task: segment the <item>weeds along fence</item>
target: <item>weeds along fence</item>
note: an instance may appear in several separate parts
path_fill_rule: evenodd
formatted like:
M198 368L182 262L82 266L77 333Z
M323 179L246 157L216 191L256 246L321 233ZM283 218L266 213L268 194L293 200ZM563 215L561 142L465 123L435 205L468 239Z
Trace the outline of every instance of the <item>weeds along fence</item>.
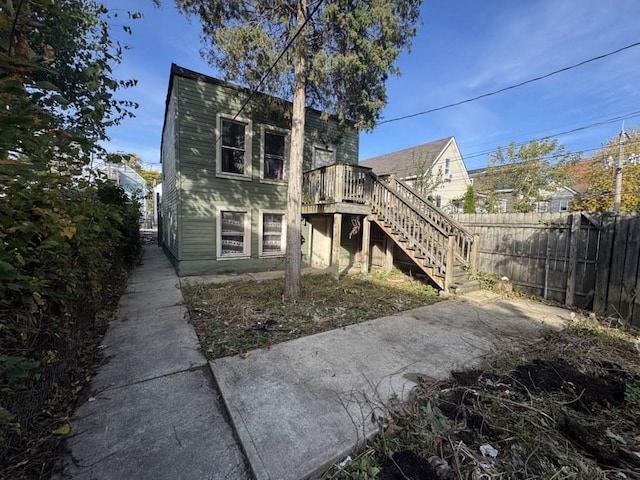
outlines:
M498 214L470 214L452 215L455 219L473 232L480 234L479 263L480 271L508 277L516 286L529 293L577 307L591 309L600 314L617 316L625 322L640 326L640 236L640 216L614 215L607 214L565 213L543 214L502 213Z

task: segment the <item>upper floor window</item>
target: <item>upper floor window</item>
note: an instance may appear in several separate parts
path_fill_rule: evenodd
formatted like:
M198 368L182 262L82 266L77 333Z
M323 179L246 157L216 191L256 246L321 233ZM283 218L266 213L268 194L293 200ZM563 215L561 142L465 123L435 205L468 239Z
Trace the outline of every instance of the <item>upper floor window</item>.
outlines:
M313 163L312 168L318 168L329 165L335 163L335 151L333 146L327 145L319 146L321 145L315 145L313 153Z
M217 143L217 156L218 160L217 165L217 173L225 175L250 177L251 173L251 122L238 119L234 120L218 116L218 132L219 139Z
M445 161L445 165L444 172L445 178L448 178L450 174L450 167L451 162L449 158L446 158Z
M284 130L262 127L262 141L261 178L268 180L279 181L284 181L286 178L287 148L288 132Z

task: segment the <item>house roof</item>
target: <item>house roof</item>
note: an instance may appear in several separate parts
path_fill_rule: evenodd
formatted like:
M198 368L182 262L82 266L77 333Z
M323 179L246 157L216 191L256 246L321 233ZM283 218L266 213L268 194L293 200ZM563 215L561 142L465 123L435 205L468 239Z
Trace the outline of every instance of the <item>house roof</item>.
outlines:
M380 175L395 174L402 178L412 177L425 172L417 172L417 168L424 169L429 168L437 159L450 142L454 140L454 137L447 137L435 141L368 159L360 162L360 166L371 167L376 174Z

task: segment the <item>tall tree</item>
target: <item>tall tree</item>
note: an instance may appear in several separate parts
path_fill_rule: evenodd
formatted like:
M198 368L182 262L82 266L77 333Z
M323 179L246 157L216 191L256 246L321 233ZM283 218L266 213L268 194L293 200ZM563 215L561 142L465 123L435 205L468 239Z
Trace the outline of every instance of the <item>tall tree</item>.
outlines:
M546 200L550 188L565 180L564 170L557 167L575 159L575 154L567 152L563 146L559 146L556 140L544 139L540 140L532 140L527 144L518 147L513 141L506 148L498 147L495 154L489 156L488 168L479 178L478 192L486 194L485 206L489 212L495 211L501 191L509 190L513 200L513 209L518 212L530 212L535 210L537 202Z
M468 186L463 198L463 213L468 214L472 214L476 213L476 199L477 195L476 194L473 186L469 185Z
M100 149L97 143L107 138L106 129L131 115L131 109L137 106L132 102L120 101L113 96L118 89L134 85L135 81L119 81L112 76L112 68L120 62L123 48L110 38L109 13L102 3L91 0L36 0L26 1L0 0L0 125L0 160L8 163L17 158L28 162L33 170L41 171L54 170L59 173L77 173L80 167L87 162L91 153Z
M615 175L616 166L622 153L623 165L620 212L640 212L640 164L628 162L629 158L640 154L640 127L627 132L628 138L624 135L622 147L620 143L620 134L616 135L607 141L602 148L583 161L574 163L568 167L568 175L572 180L572 186L579 192L579 196L571 205L571 210L576 211L603 212L610 211L614 203Z
M400 74L394 63L403 49L407 48L416 32L421 0L235 0L175 0L178 7L186 14L200 17L204 43L203 54L209 63L225 74L226 79L250 87L257 87L264 74L273 66L273 70L260 87L263 91L293 101L287 203L287 242L285 284L285 298L295 297L301 289L301 256L300 229L305 107L315 107L336 117L343 127L348 123L359 129L371 129L376 123L387 100L385 84L389 74Z

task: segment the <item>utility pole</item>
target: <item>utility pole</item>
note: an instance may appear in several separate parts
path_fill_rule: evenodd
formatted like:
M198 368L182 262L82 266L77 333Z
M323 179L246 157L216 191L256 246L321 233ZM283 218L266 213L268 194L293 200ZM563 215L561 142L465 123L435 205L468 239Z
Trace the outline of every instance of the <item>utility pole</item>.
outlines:
M620 210L621 198L622 182L623 162L624 142L624 138L627 134L624 130L624 122L619 136L618 149L618 160L615 169L615 183L614 196L613 213L617 215Z
M635 154L630 156L626 161L624 158L624 143L630 138L624 129L624 122L623 122L621 131L619 136L618 149L618 158L617 163L614 164L613 160L610 156L608 165L615 165L615 177L614 198L614 202L612 210L612 213L616 215L620 212L622 188L623 169L626 164L635 164L640 163L640 156Z

